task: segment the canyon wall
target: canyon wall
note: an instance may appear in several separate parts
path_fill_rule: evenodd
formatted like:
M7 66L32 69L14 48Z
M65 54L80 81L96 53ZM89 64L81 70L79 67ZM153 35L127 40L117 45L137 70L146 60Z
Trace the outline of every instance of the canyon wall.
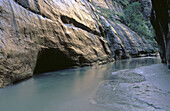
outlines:
M121 18L119 18L118 14L122 13L123 15L124 11L123 9L125 6L121 3L117 3L118 0L93 0L92 3L96 9L96 11L99 15L103 15L98 17L100 17L100 21L103 27L104 31L104 36L107 41L108 41L110 49L112 53L113 58L118 59L124 59L134 57L139 57L148 55L152 55L156 52L155 47L148 42L144 37L141 37L135 32L124 24L120 22L121 20ZM140 0L140 1L142 5L141 6L143 10L141 14L143 14L145 19L148 19L150 16L150 10L148 16L147 13L145 13L147 8L150 9L151 7L150 0L148 1L144 0ZM129 4L135 2L134 0L127 0L128 5ZM147 16L145 17L146 14Z
M75 66L84 66L98 64L102 64L108 62L113 61L113 58L117 59L121 59L131 57L136 57L141 56L141 54L153 52L153 47L148 44L142 39L133 31L126 26L122 24L113 22L106 19L97 13L97 7L92 3L96 2L103 3L103 7L111 8L113 12L117 12L122 11L121 7L117 5L113 5L110 0L100 0L102 1L94 0L95 1L87 0L89 1L83 0L0 0L0 87L2 87L31 77L35 74L58 70L67 68ZM116 15L114 19L119 19Z
M101 64L113 60L106 40L101 37L101 26L95 19L89 8L90 8L90 4L87 1L71 0L64 1L62 0L0 0L0 65L0 87L31 77L34 74L57 70L74 66L80 66L91 65L95 63Z
M153 6L151 16L151 21L153 26L155 30L156 36L156 41L158 42L158 46L161 58L163 63L167 63L167 64L170 70L170 19L169 21L170 15L170 1L168 0L152 0L152 4Z

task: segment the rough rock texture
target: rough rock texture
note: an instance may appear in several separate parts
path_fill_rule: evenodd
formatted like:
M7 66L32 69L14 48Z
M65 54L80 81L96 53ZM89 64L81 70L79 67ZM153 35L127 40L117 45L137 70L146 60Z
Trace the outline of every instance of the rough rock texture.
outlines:
M111 17L112 15L112 19L116 20L120 20L120 18L116 15L119 13L123 13L123 11L122 6L118 4L115 0L93 0L92 3L97 10L96 11L100 13L101 12L100 9L106 9L112 11L111 13L112 13Z
M111 10L113 12L112 17L115 21L114 22L101 16L100 17L100 21L103 26L104 31L104 35L109 44L112 54L115 59L123 59L131 57L138 57L148 55L154 54L155 50L153 47L148 41L141 37L136 33L132 30L123 24L115 22L117 21L115 20L119 20L119 18L117 16L118 13L123 13L123 6L119 5L116 2L116 0L112 1L113 0L93 0L92 4L93 3L100 15L100 11L103 8ZM149 1L144 0L140 0L143 4L142 6L145 8L150 6ZM129 3L135 1L130 0ZM150 14L150 10L148 13ZM108 13L110 13L109 11ZM103 13L102 15L104 15ZM149 14L148 16L150 16Z
M134 32L124 25L122 24L112 22L98 15L97 7L101 6L108 9L113 11L115 15L113 16L114 20L119 19L116 14L123 11L121 6L118 5L115 1L113 2L110 0L77 0L0 0L0 87L31 77L35 74L62 69L74 66L81 66L106 63L113 60L112 56L116 59L120 59L124 58L141 56L141 54L151 53L154 49L146 41L142 39Z
M170 15L170 1L168 0L152 0L152 4L153 6L151 16L151 21L155 30L156 34L156 40L158 43L159 50L162 60L163 63L167 63L167 64L170 70L170 19L169 21Z
M122 24L114 22L111 21L106 19L103 17L101 17L102 24L104 25L105 29L105 36L107 40L110 45L110 47L112 54L115 59L124 59L130 57L137 57L141 56L150 55L153 53L154 53L154 48L143 38L139 37L136 33L126 26Z
M81 0L29 0L0 0L0 87L5 86L11 83L19 81L30 77L34 74L43 72L52 71L73 66L78 66L91 65L95 63L102 63L112 61L111 53L107 43L101 36L100 29L101 31L101 25L97 21L97 16L92 13L91 10L92 6L88 2Z
M121 6L119 5L118 4L115 0L93 0L92 3L95 7L100 7L108 9L113 10L113 14L114 13L122 12L123 11Z

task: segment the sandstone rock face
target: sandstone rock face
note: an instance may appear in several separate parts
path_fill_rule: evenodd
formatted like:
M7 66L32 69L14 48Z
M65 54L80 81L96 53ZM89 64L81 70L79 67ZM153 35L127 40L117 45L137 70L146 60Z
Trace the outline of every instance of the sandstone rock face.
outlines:
M73 66L80 66L91 65L95 63L102 63L112 61L111 53L108 46L107 42L101 36L101 26L97 19L98 16L93 14L91 11L93 8L89 2L82 0L0 0L0 87L31 77L34 74L65 68Z
M152 0L152 4L153 6L151 16L151 21L155 30L156 34L156 40L158 43L159 50L162 60L163 63L167 63L167 64L170 69L170 22L169 24L170 13L169 4L170 4L169 0Z
M155 49L153 47L148 41L141 37L136 33L132 30L123 24L116 22L116 20L120 20L119 19L117 16L118 13L123 13L123 11L122 6L115 1L109 0L93 0L93 3L97 10L98 8L99 10L99 11L103 8L113 11L112 17L115 21L115 22L112 21L103 17L104 16L100 16L100 20L104 30L104 35L109 44L111 52L112 52L113 58L118 59L123 59L131 57L139 57L141 56L150 55L155 52ZM145 8L150 6L150 2L145 0L143 0L139 1L143 3L143 7L145 7ZM129 3L134 1L130 0ZM149 12L150 14L150 11Z
M131 57L137 57L147 53L152 53L154 49L147 41L141 38L133 31L126 26L122 24L110 21L99 15L97 8L102 7L110 10L115 14L111 17L115 20L119 20L115 13L123 12L122 7L118 5L115 1L109 0L0 0L0 87L8 85L12 83L17 82L30 77L36 74L67 68L74 66L82 66L105 63L113 60L113 58L117 59L121 59Z
M95 11L100 12L100 9L106 9L111 11L112 15L111 14L112 19L116 20L120 20L120 18L116 15L119 13L123 13L123 11L122 6L117 3L116 0L93 0L93 2L92 3L97 10ZM108 11L107 13L109 13Z
M146 54L149 55L153 53L154 53L154 48L143 38L139 37L136 33L126 26L122 24L110 21L111 20L106 19L103 17L101 17L102 23L104 25L105 29L105 35L108 42L109 43L112 54L115 59L123 59L131 57L136 57L145 56Z

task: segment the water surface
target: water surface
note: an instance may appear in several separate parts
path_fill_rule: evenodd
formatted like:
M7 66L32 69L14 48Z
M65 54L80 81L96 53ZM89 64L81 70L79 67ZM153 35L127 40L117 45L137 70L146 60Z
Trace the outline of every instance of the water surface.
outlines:
M132 69L143 66L160 63L160 58L156 57L148 57L144 58L132 59L126 60L122 60L102 65L86 67L74 69L69 69L53 72L46 73L35 76L32 78L23 82L0 89L0 111L119 111L120 109L113 108L112 106L103 105L94 103L91 99L95 92L99 86L101 84L105 81L113 79L111 76L112 72L118 71L124 69Z

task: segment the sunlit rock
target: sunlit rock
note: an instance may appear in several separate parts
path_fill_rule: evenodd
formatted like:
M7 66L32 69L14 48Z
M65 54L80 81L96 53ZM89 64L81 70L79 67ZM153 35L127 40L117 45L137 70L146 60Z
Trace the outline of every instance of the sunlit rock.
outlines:
M40 0L0 0L0 52L0 87L31 77L35 73L42 73L48 71L52 71L56 70L70 67L75 66L79 66L92 65L96 63L104 63L112 60L111 53L108 47L106 40L102 39L99 27L101 27L91 11L89 2L80 0Z

